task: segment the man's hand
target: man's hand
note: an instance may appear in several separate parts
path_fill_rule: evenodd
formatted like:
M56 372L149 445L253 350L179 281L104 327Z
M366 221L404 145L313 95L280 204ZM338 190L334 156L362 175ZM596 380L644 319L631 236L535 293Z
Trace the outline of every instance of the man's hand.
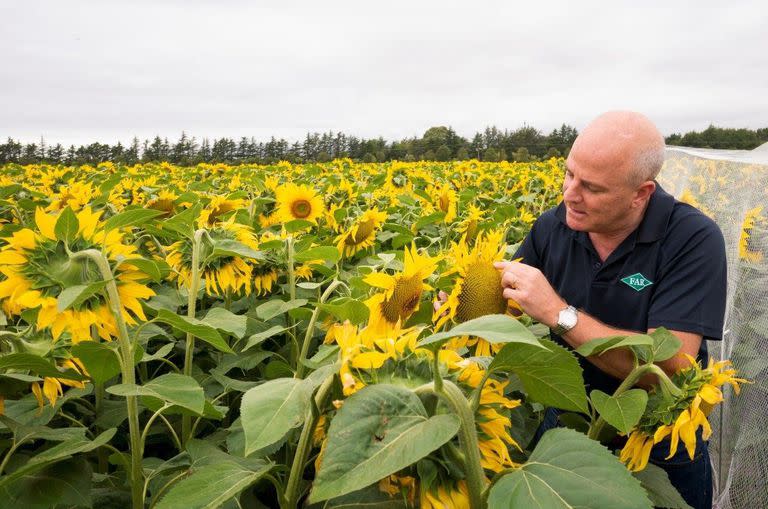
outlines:
M433 308L435 312L439 312L442 306L446 303L448 298L448 294L440 289L437 296L437 300L433 304ZM443 311L440 315L441 317L445 315L447 311Z
M519 304L523 311L536 320L550 327L557 325L558 313L568 305L556 292L539 269L517 262L495 262L494 267L502 272L501 282L503 290L503 296L508 299L512 299Z

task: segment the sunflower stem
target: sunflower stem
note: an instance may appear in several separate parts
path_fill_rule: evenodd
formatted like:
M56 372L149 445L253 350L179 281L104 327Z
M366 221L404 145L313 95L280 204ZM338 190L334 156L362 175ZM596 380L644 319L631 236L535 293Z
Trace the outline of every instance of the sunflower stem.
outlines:
M638 366L624 379L613 395L614 398L620 395L635 386L638 381L645 375L650 373L658 376L662 390L668 391L674 395L681 395L680 389L676 387L665 372L657 365L650 363ZM594 440L598 440L601 433L606 424L605 419L601 416L591 424L588 433L588 437Z
M474 414L469 402L459 387L449 380L443 379L442 390L437 391L433 383L426 384L414 390L418 394L429 392L434 393L441 397L448 403L460 420L459 436L461 449L464 457L464 464L470 505L470 509L483 509L483 492L485 488L486 482L481 460L480 451L475 422Z
M319 298L318 304L315 308L312 315L306 332L303 341L296 368L295 378L303 378L305 370L305 363L308 353L309 347L316 322L319 315L320 305L324 303L341 283L339 280L333 280L328 287Z
M70 254L71 260L84 259L93 261L99 270L103 280L106 281L106 287L110 308L117 324L118 334L119 353L122 383L132 385L136 383L134 364L134 350L122 312L122 306L115 279L107 259L101 252L95 249L89 249ZM126 401L129 427L131 460L130 479L133 509L142 509L144 505L142 492L143 478L141 463L142 458L141 443L141 432L139 426L138 400L136 396L126 396Z
M200 280L200 259L202 238L207 232L203 229L198 229L194 234L192 248L191 273L188 290L187 317L193 319L196 317L196 310L197 296ZM195 336L191 333L187 333L186 340L185 361L184 363L183 374L191 377L193 364L193 356L195 344ZM185 446L191 435L191 416L187 415L182 415L182 444Z
M294 264L294 239L292 235L288 235L286 239L287 270L288 280L289 301L292 302L296 299L296 280ZM289 312L285 316L291 339L291 356L292 368L298 370L299 354L299 348L295 332L293 329L294 324Z
M296 509L299 497L299 486L302 478L307 457L311 449L311 439L323 406L325 405L330 394L330 390L334 379L334 374L325 379L314 398L314 403L308 410L295 453L285 491L283 498L284 504L281 504L282 509Z

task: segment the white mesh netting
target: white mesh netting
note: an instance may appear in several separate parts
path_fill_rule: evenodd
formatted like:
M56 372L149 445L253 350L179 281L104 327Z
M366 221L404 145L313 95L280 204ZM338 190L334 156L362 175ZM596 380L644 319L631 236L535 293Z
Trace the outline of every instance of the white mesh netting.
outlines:
M679 199L694 205L714 219L721 229L726 241L728 269L728 292L723 342L708 342L709 354L717 359L731 359L741 376L755 382L744 386L740 395L736 396L728 385L724 389L725 402L712 413L709 419L714 430L709 445L713 466L714 506L721 509L742 508L768 508L768 374L768 229L768 143L751 151L716 150L669 147L664 166L658 180L665 189Z

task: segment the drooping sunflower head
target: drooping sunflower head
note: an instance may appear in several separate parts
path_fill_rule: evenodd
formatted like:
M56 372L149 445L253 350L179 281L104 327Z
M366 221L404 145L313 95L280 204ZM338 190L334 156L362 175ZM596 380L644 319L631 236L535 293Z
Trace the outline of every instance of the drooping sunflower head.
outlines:
M456 281L447 301L433 317L438 329L450 320L460 323L489 314L505 314L508 309L508 301L502 296L501 276L498 270L492 264L503 259L506 247L503 242L503 232L494 231L478 238L474 246L470 250L464 238L454 244L448 257L450 261L450 269L443 275L457 274Z
M105 231L99 218L101 214L85 207L76 214L68 208L57 215L51 215L38 208L35 215L35 228L25 228L14 233L0 252L0 272L5 278L0 284L0 300L6 314L17 315L27 309L38 309L35 324L38 330L50 329L53 339L57 341L63 332L68 332L73 342L92 339L90 328L94 327L100 337L107 340L117 336L116 322L102 291L97 290L59 310L58 297L68 288L98 284L103 280L95 264L86 258L73 258L69 254L87 249L101 250L116 266L114 270L122 308L120 313L129 325L137 323L135 317L146 320L140 301L154 295L153 291L140 282L148 277L129 262L131 258L136 258L136 247L122 243L122 234L116 230ZM56 228L60 218L67 227Z
M276 277L272 277L271 271L261 270L256 260L237 255L227 250L217 254L212 246L234 241L254 251L258 251L258 243L252 229L244 225L234 222L234 218L224 221L207 230L208 237L203 237L203 251L201 255L200 275L205 281L206 294L218 296L243 293L248 296L254 287L260 292L269 290ZM179 284L189 288L192 276L192 239L185 239L176 242L169 247L166 261L174 269L174 276ZM254 270L258 271L255 279Z
M757 222L764 219L761 215L762 210L762 206L758 206L748 211L742 224L739 241L739 258L746 261L753 262L758 262L762 260L763 252L754 249L750 240Z
M305 185L297 185L292 183L288 183L278 187L275 192L277 212L279 218L282 222L286 222L298 219L316 223L318 217L322 216L324 209L323 201L313 188Z
M385 290L374 295L365 302L370 312L369 327L383 333L399 324L403 324L418 308L424 291L433 289L425 281L435 270L440 258L418 253L414 245L410 249L406 248L404 252L404 267L402 272L394 275L390 275L383 273L370 273L363 279L368 285Z
M714 406L725 400L720 387L729 384L738 395L741 384L750 382L737 376L729 361L715 361L711 358L707 367L703 369L695 358L686 355L692 366L679 371L671 377L672 383L681 390L680 396L674 396L665 391L663 386L650 394L645 411L639 422L630 433L627 442L621 452L620 459L632 471L642 471L647 465L652 447L670 436L670 450L667 460L676 454L680 441L683 442L690 458L694 459L698 428L702 429L702 439L707 441L713 431L707 418Z
M171 216L176 213L176 205L175 201L178 199L178 195L172 191L168 190L162 190L158 192L156 197L151 199L146 203L145 207L164 212L159 218L166 218Z
M483 218L484 214L482 209L473 204L469 204L467 211L467 215L458 226L457 230L463 237L467 245L473 245L479 231L480 222Z
M456 191L451 186L449 182L435 187L432 190L431 195L434 201L434 205L437 210L446 213L444 220L447 224L451 222L456 218L458 198Z
M242 198L229 199L225 196L217 196L212 197L207 206L201 211L197 219L197 223L200 228L204 228L213 226L218 222L224 220L229 213L242 208L245 206L245 202Z
M343 256L352 256L358 252L372 246L375 242L376 231L387 218L387 214L375 208L366 211L349 230L336 237L337 247Z

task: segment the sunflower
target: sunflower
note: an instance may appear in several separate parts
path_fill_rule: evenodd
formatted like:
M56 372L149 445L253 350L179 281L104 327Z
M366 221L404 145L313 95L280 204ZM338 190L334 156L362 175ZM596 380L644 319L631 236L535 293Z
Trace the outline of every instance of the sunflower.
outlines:
M0 252L0 272L6 277L0 284L0 299L5 314L18 315L24 310L39 308L36 319L37 330L50 328L54 341L67 331L75 343L91 339L91 327L95 328L101 338L108 340L117 336L117 326L108 304L100 291L62 312L57 307L57 297L67 288L101 282L102 277L93 263L86 260L71 260L67 252L88 249L102 250L111 262L119 262L114 270L121 307L122 316L129 325L136 325L136 318L146 320L140 301L156 294L140 282L148 277L130 263L130 258L136 258L136 247L122 244L122 234L115 229L105 232L99 218L101 214L86 207L75 215L77 222L77 234L66 242L57 239L55 228L58 216L48 214L39 207L35 214L36 229L25 228L14 233Z
M435 207L436 209L445 213L444 221L448 223L452 222L456 217L458 199L456 191L452 188L450 184L447 183L433 188L430 194L435 202Z
M378 210L379 209L375 207L366 211L350 229L336 238L338 251L344 256L352 256L358 252L367 248L373 245L375 241L376 231L387 218L387 214Z
M368 284L386 291L374 295L367 300L366 304L370 312L368 327L380 334L386 334L387 330L404 323L418 308L424 290L428 291L433 288L423 282L434 272L440 258L427 255L420 255L413 244L410 249L404 249L404 268L402 272L393 276L383 273L370 273L363 280Z
M277 216L282 222L286 222L299 219L311 222L316 223L318 217L322 216L324 209L323 201L317 193L311 187L304 185L299 185L288 183L278 187L275 191L277 206L276 212Z
M146 202L145 207L151 209L152 209L164 212L160 217L161 219L169 217L175 214L176 210L176 206L175 202L178 198L178 195L172 191L168 190L160 190L156 197Z
M714 361L711 357L706 369L702 369L694 357L686 355L691 365L672 376L673 383L682 389L683 396L671 402L660 392L655 392L650 395L646 411L637 426L630 433L627 441L620 454L620 459L632 471L642 471L647 465L652 447L670 436L669 460L675 455L681 439L689 456L693 460L696 447L696 433L701 427L703 440L708 440L712 431L707 418L714 406L724 400L720 387L726 384L730 384L738 395L740 389L739 384L748 383L746 379L736 378L736 372L731 366L730 361Z
M210 227L223 220L224 216L231 212L244 207L245 203L243 199L229 199L224 196L213 196L206 208L201 211L197 221L200 228Z
M420 488L420 505L421 509L470 509L470 505L469 494L466 481L462 480L458 480L439 484L431 489L422 485Z
M484 215L483 210L471 203L468 207L467 217L457 226L457 231L465 240L466 244L471 245L476 238L479 230L479 224Z
M46 210L49 211L58 211L68 207L77 212L90 203L92 199L99 195L94 190L91 182L78 182L71 178L67 185L61 187L58 194L53 197L50 204Z
M443 276L454 274L458 275L452 291L447 300L433 316L436 329L440 329L449 321L461 323L472 319L491 314L505 314L511 305L516 306L513 301L509 301L503 297L501 286L501 273L493 267L493 262L502 260L507 247L502 243L503 235L502 231L493 231L477 239L474 246L470 249L465 238L454 244L448 257L450 261L450 268ZM475 355L482 356L491 355L491 349L495 354L503 345L493 345L482 339L470 339L464 337L455 339L449 344L454 348L477 345Z
M760 214L762 210L762 206L758 206L748 211L742 224L739 241L739 258L746 261L755 263L762 260L762 252L751 250L749 240L752 234L756 222L763 218Z
M38 403L38 408L43 409L45 402L46 398L51 406L55 405L57 399L63 395L63 390L62 385L80 388L84 388L84 382L60 377L44 377L42 388L39 382L34 382L31 386L33 394ZM87 371L80 360L74 357L67 359L58 364L61 368L71 369L77 373L87 376L89 375Z
M248 296L255 286L257 293L269 291L277 276L272 269L260 265L254 260L230 254L216 254L211 243L235 241L254 251L258 250L258 244L253 230L247 226L234 222L234 216L227 221L218 223L207 231L209 238L203 237L203 252L201 258L200 275L205 281L205 290L207 295L222 295L243 293ZM189 288L191 280L192 239L184 239L169 246L166 261L174 270L172 277L177 279L179 284Z

